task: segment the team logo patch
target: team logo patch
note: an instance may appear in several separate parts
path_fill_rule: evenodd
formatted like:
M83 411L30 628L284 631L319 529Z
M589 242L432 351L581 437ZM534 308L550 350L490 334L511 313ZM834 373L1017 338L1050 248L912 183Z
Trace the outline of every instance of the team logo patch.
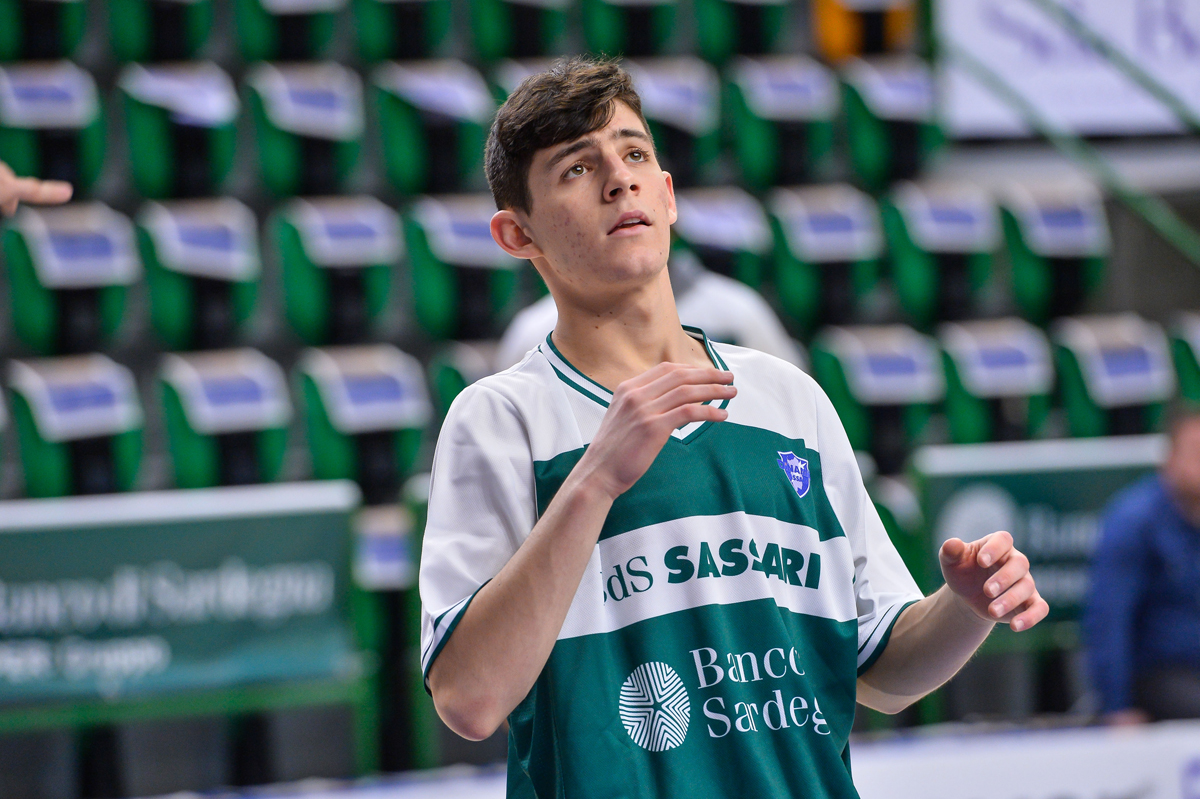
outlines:
M690 718L690 701L682 680L670 666L661 662L648 662L635 669L623 683L620 690L619 713L623 724L634 743L651 752L666 751L682 744L686 736Z
M779 457L777 463L787 477L799 497L804 497L810 488L810 477L809 464L807 460L796 456L793 452L777 452Z

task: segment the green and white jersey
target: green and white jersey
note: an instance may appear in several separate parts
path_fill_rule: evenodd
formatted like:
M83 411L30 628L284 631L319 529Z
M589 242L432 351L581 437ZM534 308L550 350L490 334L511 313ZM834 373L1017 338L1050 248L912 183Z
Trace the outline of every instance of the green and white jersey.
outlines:
M733 372L738 395L724 404L730 414L725 422L693 423L675 431L644 477L615 501L547 664L532 690L509 717L509 797L855 797L847 744L855 708L856 678L880 656L900 610L922 596L891 543L866 492L845 432L829 400L812 379L789 363L753 350L708 342L697 329L688 331L705 345L715 365ZM458 397L448 414L437 445L420 573L423 609L422 667L427 674L475 594L516 552L597 431L612 395L571 366L548 339L514 367L473 384Z

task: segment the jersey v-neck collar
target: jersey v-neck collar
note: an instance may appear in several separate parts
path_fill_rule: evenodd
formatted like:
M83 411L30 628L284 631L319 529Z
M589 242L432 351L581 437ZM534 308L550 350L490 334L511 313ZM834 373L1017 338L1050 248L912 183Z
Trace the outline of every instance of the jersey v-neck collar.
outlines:
M612 403L612 392L580 371L565 358L552 341L552 334L548 334L544 343L538 346L538 350L546 357L559 379L589 399L606 408ZM683 329L693 338L702 343L710 360L716 368L729 372L728 367L700 328L684 325ZM696 421L672 431L672 437L686 444L690 442L712 423L708 421ZM730 398L725 398L716 406L724 410L730 402ZM713 399L703 404L712 404Z

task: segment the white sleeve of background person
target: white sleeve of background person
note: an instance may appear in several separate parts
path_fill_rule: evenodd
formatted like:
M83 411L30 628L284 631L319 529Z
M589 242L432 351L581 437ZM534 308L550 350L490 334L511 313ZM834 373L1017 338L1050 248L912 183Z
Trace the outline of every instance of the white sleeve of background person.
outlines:
M888 536L877 511L864 486L854 454L840 420L827 396L818 390L817 417L821 448L822 477L829 501L849 541L854 561L859 650L857 662L859 668L873 660L905 605L922 598L921 592Z
M798 367L804 368L804 361L792 340L768 303L754 290L735 281L729 281L736 284L738 292L745 296L745 301L749 308L744 324L745 335L743 345L757 349L785 360Z
M709 272L702 275L691 288L678 299L678 310L682 323L699 327L720 340L730 336L740 345L772 355L799 367L804 367L803 359L769 304L755 290L736 280L719 274Z
M427 521L422 548L419 583L422 606L421 663L424 676L450 636L474 594L504 566L531 531L536 521L533 468L527 433L513 405L491 388L477 384L466 388L453 403L440 432L433 463Z
M543 342L556 325L557 319L557 309L552 296L548 294L517 313L501 337L495 356L494 368L497 372L505 370L522 360L527 352L533 349Z

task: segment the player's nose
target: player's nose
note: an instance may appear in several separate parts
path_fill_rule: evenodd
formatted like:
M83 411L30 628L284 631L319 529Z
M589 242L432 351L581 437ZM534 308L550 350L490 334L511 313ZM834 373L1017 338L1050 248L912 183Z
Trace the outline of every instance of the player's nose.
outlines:
M604 192L607 199L614 200L626 193L637 193L640 189L635 176L627 163L620 157L614 155L605 159L607 172Z

